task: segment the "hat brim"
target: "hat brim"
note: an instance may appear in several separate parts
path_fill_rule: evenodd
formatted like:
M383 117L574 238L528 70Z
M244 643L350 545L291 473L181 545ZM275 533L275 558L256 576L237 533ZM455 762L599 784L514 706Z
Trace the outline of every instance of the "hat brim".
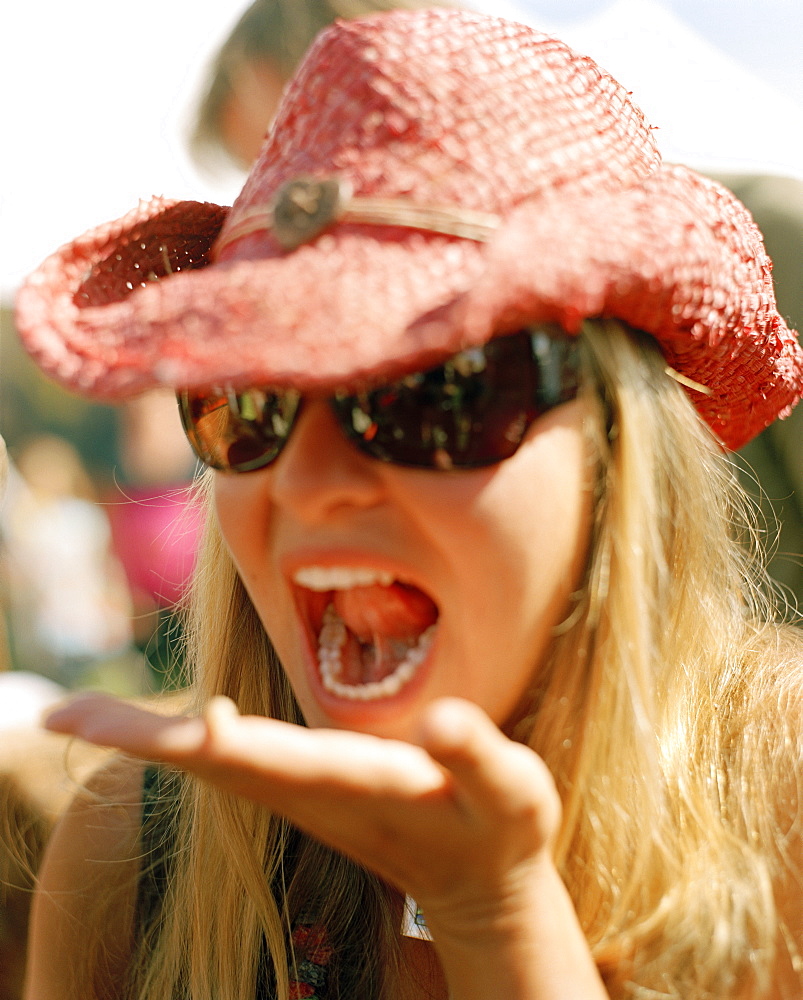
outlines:
M776 311L769 260L748 212L724 189L681 167L663 167L643 182L616 193L554 192L519 206L488 244L398 228L341 225L288 254L263 233L242 239L229 260L211 263L210 250L228 210L217 206L154 201L119 222L94 231L51 257L18 295L18 324L31 352L50 375L83 394L111 401L152 388L264 383L317 391L392 378L529 323L552 321L575 333L584 318L611 316L655 336L673 369L707 390L689 390L695 405L726 446L737 448L794 405L803 392L803 350Z
M434 322L438 313L455 303L483 273L483 246L472 241L389 227L342 226L287 255L271 244L252 258L245 239L236 259L209 264L210 251L228 209L216 206L154 200L116 223L95 230L51 256L18 294L17 321L26 346L43 369L67 387L100 400L115 401L158 386L176 388L264 382L312 391L385 379L431 364L469 344L464 331ZM184 256L180 271L173 261Z
M682 166L666 165L640 184L618 193L578 194L567 199L559 194L520 206L489 244L483 276L440 321L459 326L472 341L531 322L556 322L569 332L577 331L585 318L611 317L656 338L670 368L697 387L688 386L689 395L703 418L726 447L736 451L778 417L787 416L803 395L803 348L777 310L769 260L760 233L746 208L724 187Z

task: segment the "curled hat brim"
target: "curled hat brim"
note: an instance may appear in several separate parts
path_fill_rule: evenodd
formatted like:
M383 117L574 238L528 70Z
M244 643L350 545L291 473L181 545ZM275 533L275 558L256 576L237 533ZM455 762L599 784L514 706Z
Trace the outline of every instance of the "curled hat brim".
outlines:
M415 322L454 302L482 272L482 247L476 242L387 227L344 226L291 253L248 258L248 245L238 248L245 257L209 265L210 250L228 210L216 206L154 200L113 225L101 227L55 253L19 293L17 304L18 325L32 354L45 370L68 387L109 402L156 386L183 387L266 382L313 390L389 377L438 360L462 347L459 330L425 325L417 335Z
M683 166L664 165L644 181L621 192L548 197L517 208L489 245L483 275L444 320L460 324L472 340L532 321L553 321L574 332L585 318L612 317L655 337L670 368L697 386L688 389L696 408L726 447L737 450L779 416L786 416L803 395L803 348L777 310L771 264L759 232L746 208L727 189Z
M488 244L395 227L340 225L288 254L261 236L242 240L233 259L212 263L211 251L228 211L218 206L153 200L116 223L95 230L51 256L18 295L18 322L28 347L43 368L69 388L111 401L157 386L265 383L315 391L378 381L433 364L456 351L532 322L552 321L575 333L585 317L615 317L656 337L672 368L707 391L689 390L695 405L726 446L737 449L803 395L803 350L776 310L769 263L759 234L744 207L724 189L684 168L664 166L640 183L618 192L555 191L525 202L508 215Z

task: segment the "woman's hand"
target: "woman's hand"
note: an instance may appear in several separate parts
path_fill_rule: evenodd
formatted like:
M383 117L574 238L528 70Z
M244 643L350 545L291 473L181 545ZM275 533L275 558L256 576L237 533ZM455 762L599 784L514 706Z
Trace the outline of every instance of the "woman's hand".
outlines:
M305 728L260 717L242 717L225 697L213 700L203 718L165 717L103 695L82 695L52 712L47 727L140 757L173 763L229 792L245 796L282 815L302 829L359 862L416 899L423 910L447 972L453 996L475 996L476 974L468 977L462 993L449 974L449 955L453 953L457 978L487 950L495 955L544 920L555 921L554 893L565 892L551 862L550 847L560 822L560 803L551 775L541 759L525 746L508 740L475 704L447 698L428 706L420 723L419 746L347 731ZM515 992L506 996L549 997L550 993ZM563 1000L575 994L563 990Z
M547 847L559 823L560 806L551 776L539 758L528 749L505 738L479 708L467 702L447 699L431 706L422 721L419 746L346 731L305 728L255 716L240 716L229 699L215 699L203 718L165 717L103 695L82 695L50 714L47 727L100 744L116 746L135 756L173 763L222 788L261 803L413 895L432 920L441 908L475 911L477 895L503 892L505 880Z

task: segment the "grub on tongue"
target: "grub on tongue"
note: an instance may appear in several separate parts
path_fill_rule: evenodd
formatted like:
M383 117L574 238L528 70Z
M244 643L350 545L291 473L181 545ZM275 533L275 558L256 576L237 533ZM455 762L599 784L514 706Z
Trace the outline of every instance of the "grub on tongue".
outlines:
M348 629L348 636L342 650L342 682L350 684L362 684L380 681L395 672L412 648L416 646L423 632L437 621L438 611L431 599L417 588L395 582L390 586L373 585L335 592L333 596L334 609Z

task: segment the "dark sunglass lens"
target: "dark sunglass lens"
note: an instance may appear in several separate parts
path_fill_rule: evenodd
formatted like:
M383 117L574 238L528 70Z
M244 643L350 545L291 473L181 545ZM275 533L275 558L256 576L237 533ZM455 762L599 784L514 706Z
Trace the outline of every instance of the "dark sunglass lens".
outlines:
M566 352L575 348L562 337L559 342L545 333L524 331L511 336L499 337L482 348L466 350L439 367L423 373L418 373L367 393L336 398L334 405L348 434L366 453L382 460L415 467L444 469L477 467L497 463L515 453L531 423L541 413L576 394L576 378L568 370Z
M214 468L225 471L247 472L264 467L276 458L288 437L298 409L300 397L294 392L274 392L258 389L250 389L239 392L232 390L217 390L206 393L183 392L179 396L179 405L186 433L195 452L204 463Z

